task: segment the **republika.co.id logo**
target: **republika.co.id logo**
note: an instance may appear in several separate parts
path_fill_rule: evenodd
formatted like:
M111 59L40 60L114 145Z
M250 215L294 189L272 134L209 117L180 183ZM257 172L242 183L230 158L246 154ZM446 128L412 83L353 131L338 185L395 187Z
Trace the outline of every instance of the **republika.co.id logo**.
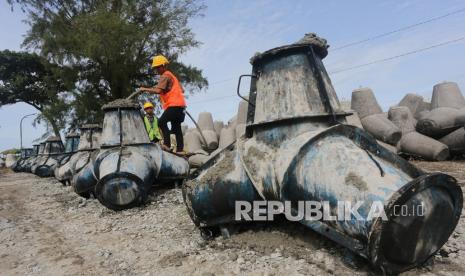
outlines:
M303 220L312 221L339 221L356 220L369 221L379 218L383 220L388 220L384 206L383 201L374 201L367 204L363 201L357 201L355 204L349 201L338 201L336 205L331 205L329 201L298 201L293 204L289 201L255 201L251 202L245 201L235 201L235 221L272 221L276 215L284 215L288 221L299 221ZM424 204L423 203L414 206L402 205L397 205L393 206L392 213L393 216L424 216L425 212ZM362 207L364 216L359 212Z

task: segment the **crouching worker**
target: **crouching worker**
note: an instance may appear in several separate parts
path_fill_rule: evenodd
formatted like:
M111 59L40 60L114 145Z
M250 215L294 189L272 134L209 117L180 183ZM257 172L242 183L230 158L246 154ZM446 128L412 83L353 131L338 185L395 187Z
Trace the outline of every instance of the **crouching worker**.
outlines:
M162 139L158 125L158 120L156 116L154 114L154 107L152 103L148 102L146 102L143 107L144 107L145 114L144 118L144 122L150 141L155 143L161 140Z
M181 125L185 118L185 113L186 103L182 86L174 74L167 70L168 60L163 55L158 55L153 58L152 66L160 76L158 84L154 88L141 87L140 90L155 94L159 94L164 111L158 121L159 126L161 130L163 138L163 148L169 151L171 147L170 134L174 132L176 139L176 153L185 154L184 150L184 144ZM171 125L171 132L168 127L168 121Z

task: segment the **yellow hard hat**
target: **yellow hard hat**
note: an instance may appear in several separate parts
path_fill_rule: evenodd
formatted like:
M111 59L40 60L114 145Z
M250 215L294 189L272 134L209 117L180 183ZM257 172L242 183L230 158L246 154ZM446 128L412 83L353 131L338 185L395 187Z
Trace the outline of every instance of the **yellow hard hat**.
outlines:
M167 58L162 55L158 55L154 57L153 58L152 67L156 67L168 64L169 62Z
M154 108L154 106L151 102L148 102L144 103L144 107L143 105L144 110L148 108Z

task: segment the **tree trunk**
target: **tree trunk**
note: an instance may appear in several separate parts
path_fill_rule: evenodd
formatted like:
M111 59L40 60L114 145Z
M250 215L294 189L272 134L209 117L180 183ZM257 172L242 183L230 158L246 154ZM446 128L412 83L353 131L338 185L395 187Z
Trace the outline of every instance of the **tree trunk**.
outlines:
M49 122L52 127L55 137L56 136L61 138L60 133L60 128L58 126L57 122L53 119L49 117L44 115L44 116L48 122Z
M60 130L57 125L54 121L50 121L50 123L52 126L55 136L59 137L61 138L60 134Z

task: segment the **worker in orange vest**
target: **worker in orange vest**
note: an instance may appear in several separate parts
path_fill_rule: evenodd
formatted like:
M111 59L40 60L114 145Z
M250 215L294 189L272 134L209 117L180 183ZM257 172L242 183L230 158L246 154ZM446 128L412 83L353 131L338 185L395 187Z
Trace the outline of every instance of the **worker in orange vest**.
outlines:
M144 87L140 87L140 91L143 91L160 95L160 98L164 111L158 121L159 126L162 132L163 138L163 147L166 151L171 149L170 132L168 125L169 121L171 124L171 133L174 133L176 137L176 153L184 153L184 144L181 125L185 118L185 113L186 103L182 86L176 76L167 69L169 62L165 56L158 55L153 58L152 66L160 76L158 83L155 87L151 88Z

